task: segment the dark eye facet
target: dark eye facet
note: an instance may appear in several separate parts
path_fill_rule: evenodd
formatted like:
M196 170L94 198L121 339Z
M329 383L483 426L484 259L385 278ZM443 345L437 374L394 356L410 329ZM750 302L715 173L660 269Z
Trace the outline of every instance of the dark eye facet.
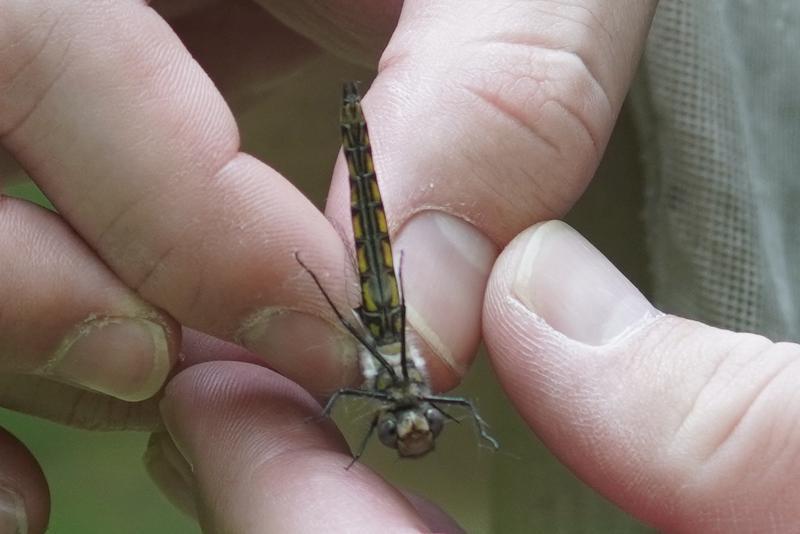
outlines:
M435 438L441 431L444 425L444 417L442 413L438 410L434 408L428 408L425 412L425 417L428 423L430 429Z
M377 432L379 439L386 447L397 448L397 424L393 417L388 417L378 422Z

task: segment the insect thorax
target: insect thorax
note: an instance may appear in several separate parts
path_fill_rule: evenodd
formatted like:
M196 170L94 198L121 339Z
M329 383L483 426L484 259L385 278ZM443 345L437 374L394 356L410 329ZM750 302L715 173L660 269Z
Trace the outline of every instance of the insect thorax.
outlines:
M387 369L382 366L370 353L367 349L362 348L360 352L360 360L362 372L365 381L362 387L366 389L382 391L387 391L398 385L396 380ZM425 362L418 350L409 344L407 348L407 360L406 364L409 379L408 384L410 394L419 396L429 394L430 391ZM401 365L401 345L400 342L377 347L377 351L381 354L393 369L396 377L403 378L403 371Z

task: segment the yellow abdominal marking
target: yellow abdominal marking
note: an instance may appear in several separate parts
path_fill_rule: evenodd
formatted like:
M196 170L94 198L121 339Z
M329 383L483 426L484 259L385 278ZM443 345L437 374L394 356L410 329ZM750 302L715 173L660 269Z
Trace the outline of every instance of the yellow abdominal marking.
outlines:
M352 218L352 222L354 234L355 239L363 239L363 227L361 221L360 215L354 215Z
M359 246L357 249L357 260L358 264L359 272L363 274L368 272L369 266L368 264L364 247Z
M361 284L362 294L363 308L369 311L376 311L377 309L376 303L369 282L365 282Z

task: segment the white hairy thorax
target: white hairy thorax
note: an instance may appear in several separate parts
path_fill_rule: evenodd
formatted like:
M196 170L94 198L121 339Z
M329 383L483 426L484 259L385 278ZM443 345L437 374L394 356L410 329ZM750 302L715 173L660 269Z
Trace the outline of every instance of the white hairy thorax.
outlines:
M379 372L382 368L380 364L365 347L360 347L359 355L362 374L364 378L364 389L375 389L375 380ZM393 368L397 376L403 376L401 364L401 350L400 343L380 347L376 347L378 351ZM406 348L409 366L418 370L425 378L427 383L428 377L426 369L425 361L417 348L407 343Z

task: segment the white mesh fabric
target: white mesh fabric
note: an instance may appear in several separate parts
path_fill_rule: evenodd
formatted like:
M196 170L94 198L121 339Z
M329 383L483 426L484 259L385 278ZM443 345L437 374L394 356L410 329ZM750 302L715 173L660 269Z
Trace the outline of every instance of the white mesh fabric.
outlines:
M645 212L656 302L662 309L723 327L758 332L777 339L800 339L800 208L800 3L795 0L780 1L716 0L711 1L661 0L631 99L644 152L647 193Z

